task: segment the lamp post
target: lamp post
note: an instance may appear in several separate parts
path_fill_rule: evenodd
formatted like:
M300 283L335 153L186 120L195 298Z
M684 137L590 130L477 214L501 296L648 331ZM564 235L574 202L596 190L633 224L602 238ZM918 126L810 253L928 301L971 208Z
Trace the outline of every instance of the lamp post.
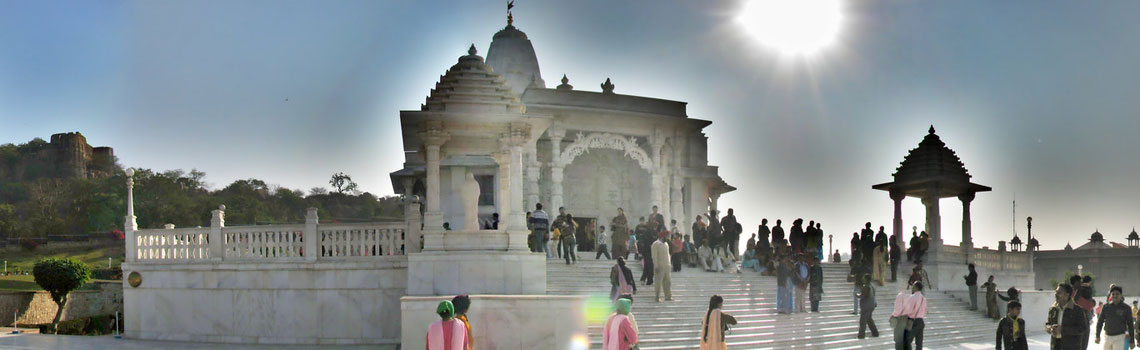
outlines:
M1083 276L1083 265L1080 264L1076 267L1078 267L1078 276Z

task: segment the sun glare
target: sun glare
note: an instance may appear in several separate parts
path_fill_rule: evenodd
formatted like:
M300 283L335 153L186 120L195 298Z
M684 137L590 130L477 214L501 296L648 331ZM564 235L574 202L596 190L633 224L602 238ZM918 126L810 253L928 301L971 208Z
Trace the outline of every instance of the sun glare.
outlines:
M833 44L836 40L843 24L843 17L841 0L746 0L736 19L748 34L757 39L761 45L768 47L784 55L797 56L809 56L815 54Z

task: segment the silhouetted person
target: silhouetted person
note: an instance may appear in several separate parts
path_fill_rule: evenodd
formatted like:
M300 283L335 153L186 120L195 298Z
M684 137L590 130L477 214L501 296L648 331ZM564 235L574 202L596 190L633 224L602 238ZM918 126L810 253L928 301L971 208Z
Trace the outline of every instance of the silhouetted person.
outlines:
M862 259L861 248L861 240L858 232L855 232L851 241L850 240L851 251L851 255L850 260L855 262L861 263Z
M729 208L725 217L720 222L723 233L724 247L730 251L733 256L738 256L738 252L739 238L740 232L737 231L737 220L734 214L734 209Z
M804 238L805 233L802 227L802 219L795 219L791 228L788 239L791 247L791 251L796 254L802 253Z
M977 300L977 296L978 290L977 281L978 275L975 269L975 265L972 263L968 265L969 272L964 278L970 294L970 301L971 303L970 310L975 311L978 309Z
M915 257L916 252L919 245L919 239L918 234L916 229L912 233L912 237L910 238L909 243L907 250L907 261L915 261L914 257Z
M860 304L860 312L859 327L857 337L859 339L865 338L865 331L869 326L872 337L878 337L879 333L873 319L873 312L877 305L875 295L875 289L871 284L871 275L863 275L863 286L859 294Z
M785 239L784 229L781 226L783 220L777 219L776 224L772 229L771 234L772 232L772 244L773 248L780 246Z
M889 242L890 240L890 249L889 254L891 274L891 282L897 282L897 271L901 258L901 249L898 244L897 236L891 236Z

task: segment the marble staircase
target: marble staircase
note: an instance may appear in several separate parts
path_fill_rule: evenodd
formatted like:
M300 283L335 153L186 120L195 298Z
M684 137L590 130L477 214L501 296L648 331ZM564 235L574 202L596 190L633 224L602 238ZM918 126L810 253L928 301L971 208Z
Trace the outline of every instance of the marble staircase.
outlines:
M847 264L824 263L824 297L820 304L820 313L776 314L776 280L748 269L739 274L712 273L686 267L672 275L673 301L658 303L654 300L653 286L638 285L639 291L634 297L633 313L639 323L640 349L695 349L699 347L700 326L711 296L718 293L725 299L724 310L737 318L739 324L731 328L727 336L729 349L888 349L894 345L888 320L897 290L893 284L878 288L875 318L881 337L873 338L868 330L866 339L857 339L858 317L854 315L851 283L846 282ZM966 309L967 305L944 293L934 291L927 294L929 311L926 321L924 349L966 342L991 342L996 323ZM610 260L594 260L591 253L581 252L579 256L587 258L574 265L566 265L561 261L549 260L547 266L547 294L566 295L590 295L609 298L609 272L614 262ZM589 324L590 349L600 349L602 324ZM635 261L628 264L636 277L641 275L641 265Z

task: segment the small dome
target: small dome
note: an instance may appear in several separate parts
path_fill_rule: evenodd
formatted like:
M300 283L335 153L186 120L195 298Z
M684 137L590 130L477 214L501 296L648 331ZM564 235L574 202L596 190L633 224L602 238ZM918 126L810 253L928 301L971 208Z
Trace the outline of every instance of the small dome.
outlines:
M1099 230L1097 230L1091 235L1089 240L1095 242L1103 242L1104 240L1103 234L1100 233Z
M468 54L459 58L457 63L450 68L440 79L430 93L425 104L421 109L425 111L473 112L506 112L525 113L525 108L518 96L511 91L502 77L494 72L489 65L485 64L473 45L468 49Z
M1140 234L1138 234L1135 230L1135 228L1133 228L1133 229L1127 238L1130 240L1136 240L1140 239Z
M531 86L545 88L545 83L542 79L538 61L533 46L525 33L509 24L494 35L487 54L487 64L491 66L495 72L503 76L508 86L512 88L514 93L521 96L526 89Z
M1012 244L1022 244L1022 240L1017 236L1010 240L1011 245Z

